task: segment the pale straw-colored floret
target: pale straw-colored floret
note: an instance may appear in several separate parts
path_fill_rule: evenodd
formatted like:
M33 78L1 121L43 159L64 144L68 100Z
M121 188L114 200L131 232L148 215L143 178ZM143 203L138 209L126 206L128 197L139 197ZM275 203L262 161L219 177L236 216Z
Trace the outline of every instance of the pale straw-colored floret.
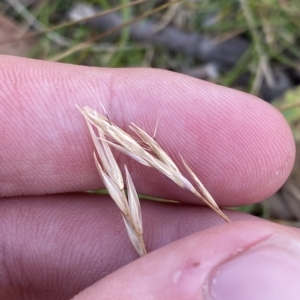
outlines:
M125 165L126 183L128 196L128 200L124 190L124 181L120 169L106 140L104 132L99 128L97 128L98 136L96 134L89 121L86 118L88 127L101 162L100 164L94 151L94 157L97 168L104 184L108 192L121 211L128 235L134 247L140 256L147 254L143 238L142 219L140 205L138 196L131 178Z
M142 255L146 253L145 245L143 239L142 222L141 211L138 197L133 182L125 165L126 183L128 194L128 201L124 189L124 184L121 172L109 146L113 147L140 163L149 167L155 168L166 176L179 186L188 190L198 197L223 218L225 221L230 222L227 216L221 211L213 198L195 174L183 159L182 160L187 171L195 183L198 190L193 185L187 178L183 176L179 169L173 161L154 139L139 127L132 123L130 129L141 139L141 143L137 142L133 137L124 131L108 119L89 107L78 108L85 118L99 157L101 162L100 165L95 154L96 165L103 181L109 193L120 209L131 241L138 253ZM148 150L140 144L142 143L147 146ZM98 136L92 126L96 128ZM106 137L110 138L107 141Z

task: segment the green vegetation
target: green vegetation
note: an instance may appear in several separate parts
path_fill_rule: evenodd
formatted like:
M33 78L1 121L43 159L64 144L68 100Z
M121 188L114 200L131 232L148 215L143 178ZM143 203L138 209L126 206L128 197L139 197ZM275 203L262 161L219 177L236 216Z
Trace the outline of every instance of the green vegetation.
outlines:
M237 87L248 92L258 93L263 78L272 83L273 75L270 66L295 67L295 63L300 57L299 43L300 31L300 2L296 0L207 0L197 1L189 0L173 4L160 11L150 14L150 18L163 27L168 25L175 26L178 30L206 35L217 41L223 41L235 36L241 37L248 40L251 45L229 70L219 72L217 78L212 79L223 85ZM97 40L100 31L92 28L84 21L67 27L69 20L68 15L74 5L74 1L52 0L54 1L37 1L26 9L47 28L51 28L60 24L61 28L55 31L67 43L63 45L58 43L48 34L41 34L36 38L37 44L30 56L41 59L52 59L74 64L80 64L107 67L123 67L142 66L169 69L180 72L197 66L202 63L199 59L178 53L173 53L161 46L156 47L150 44L141 43L131 38L127 27L121 30L119 35L109 35ZM128 6L118 11L124 24L162 5L168 5L166 1L148 0L136 5ZM97 0L84 0L80 2L92 5L98 10L109 10L118 6L127 5L136 1L122 0L117 1ZM27 22L22 13L16 13L13 8L9 7L12 16L18 21L23 23ZM82 50L67 54L65 52L86 41L90 41ZM239 82L240 76L245 73L249 74L247 82ZM9 9L5 1L0 5L0 9Z

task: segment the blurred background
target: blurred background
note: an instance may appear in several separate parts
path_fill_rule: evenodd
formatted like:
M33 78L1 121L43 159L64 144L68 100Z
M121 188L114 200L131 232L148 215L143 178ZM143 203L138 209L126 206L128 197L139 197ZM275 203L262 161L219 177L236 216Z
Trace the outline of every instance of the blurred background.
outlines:
M0 5L0 54L6 54L67 63L103 67L146 67L166 69L234 88L259 96L279 109L284 115L292 128L299 153L300 131L300 0L172 0L141 0L137 1L123 0L1 0ZM300 227L300 160L298 154L293 172L285 184L275 195L258 204L235 208L280 223Z

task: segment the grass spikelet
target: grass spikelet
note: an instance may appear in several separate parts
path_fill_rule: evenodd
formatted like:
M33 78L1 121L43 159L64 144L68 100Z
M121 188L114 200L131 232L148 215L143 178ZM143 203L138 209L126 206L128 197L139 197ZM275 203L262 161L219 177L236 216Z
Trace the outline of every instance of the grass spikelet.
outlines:
M128 170L125 165L126 183L128 191L128 201L125 194L123 179L119 168L110 149L111 146L132 158L142 164L156 169L173 181L177 185L190 191L205 203L227 222L230 222L229 218L222 212L213 198L195 174L183 159L182 160L187 171L195 183L196 187L182 174L174 162L155 140L139 127L131 122L130 129L142 140L138 143L134 138L109 120L94 110L88 107L80 108L78 107L88 123L88 127L103 166L103 169L95 156L96 165L103 181L109 193L122 212L123 217L130 240L139 254L142 255L146 253L145 245L143 239L142 219L140 206L138 196ZM96 128L98 132L97 137L92 126ZM146 145L147 150L142 145Z
M134 226L136 232L137 232L139 236L142 236L143 232L142 223L142 218L140 205L138 195L135 189L133 182L129 173L125 164L126 180L127 178L128 199L130 214L133 226Z
M213 198L196 175L186 163L182 158L182 160L184 165L186 169L195 182L200 192L202 197L201 198L204 202L221 216L226 222L230 222L229 218L222 212Z
M171 159L159 145L156 141L140 128L136 125L133 122L131 127L130 125L130 129L134 131L142 140L143 142L147 144L154 154L164 163L168 165L176 171L179 172L179 170L175 164Z
M109 194L121 211L127 232L131 242L140 256L147 254L143 236L142 221L141 210L138 196L128 170L125 165L126 180L126 184L128 192L128 201L124 189L124 181L120 170L107 141L104 132L97 126L98 136L96 134L91 124L93 124L86 119L89 131L101 162L100 164L94 151L95 163L101 178Z

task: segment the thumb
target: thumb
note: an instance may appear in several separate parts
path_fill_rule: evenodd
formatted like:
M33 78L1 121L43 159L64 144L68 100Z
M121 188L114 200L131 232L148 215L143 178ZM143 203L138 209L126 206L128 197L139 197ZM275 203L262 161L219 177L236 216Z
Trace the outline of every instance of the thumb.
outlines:
M91 286L76 296L73 300L120 299L202 299L212 299L233 300L237 299L250 300L270 299L275 300L290 299L299 299L300 289L299 281L300 273L300 238L298 232L281 226L262 221L247 221L228 224L206 230L192 235L153 252L131 263Z

